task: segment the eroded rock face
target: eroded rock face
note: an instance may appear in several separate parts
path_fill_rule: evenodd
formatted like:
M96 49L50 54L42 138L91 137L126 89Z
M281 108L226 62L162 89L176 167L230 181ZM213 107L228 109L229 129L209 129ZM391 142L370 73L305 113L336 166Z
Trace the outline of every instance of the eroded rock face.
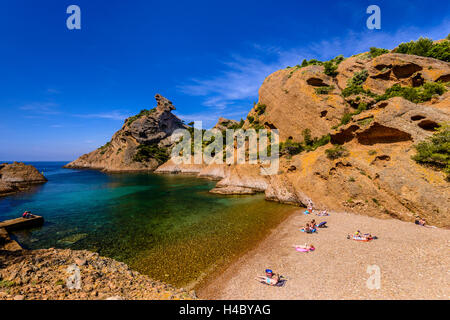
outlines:
M340 130L331 134L331 140L333 143L342 144L350 141L356 138L360 144L369 145L380 143L391 143L405 141L412 141L417 142L431 136L438 124L449 121L449 114L445 109L435 108L432 105L428 106L415 104L400 97L395 97L385 101L376 104L373 109L352 117L353 122L340 128Z
M431 101L421 104L416 104L399 97L376 103L375 99L369 96L359 98L350 96L344 100L340 93L357 71L368 70L368 78L363 84L363 88L379 95L394 84L417 86L427 82L446 80L450 72L450 64L433 59L400 54L386 54L373 59L366 56L359 56L346 59L338 67L338 76L334 79L325 75L321 66L311 66L304 68L291 68L278 71L266 78L260 90L259 105L265 104L265 111L259 115L257 104L249 113L261 126L279 129L281 142L288 138L298 141L303 141L302 131L309 128L315 137L330 133L332 143L341 144L350 152L347 157L335 160L328 159L324 151L332 145L323 146L312 152L304 152L289 159L282 157L279 175L265 177L261 187L266 195L266 199L290 204L305 205L311 200L318 209L342 210L384 218L392 217L412 222L416 216L425 217L430 223L440 226L450 226L450 189L444 173L419 165L411 159L415 152L414 145L432 135L438 124L450 121L450 93L433 97ZM225 169L225 177L218 184L218 188L230 192L243 188L244 194L253 186L240 181L255 181L254 174L239 166L232 170ZM339 122L344 112L352 112L359 102L365 102L370 109L353 116L350 122L336 130L331 128ZM335 86L329 93L319 94L317 88ZM244 128L253 127L247 119Z
M0 196L9 194L28 189L31 185L43 183L47 182L47 180L34 166L25 164L23 163L15 162L11 164L5 163L0 165Z
M450 77L450 64L436 59L411 55L395 53L388 53L371 59L364 55L360 55L346 59L338 66L337 84L340 89L344 89L347 85L347 81L353 77L354 73L364 70L368 70L369 76L364 84L364 88L368 89L377 94L382 94L390 87L395 84L399 84L414 87L419 86L426 82L449 81Z
M330 127L337 125L345 110L345 105L344 100L340 95L339 89L335 86L333 78L324 74L322 66L313 65L303 68L290 68L277 71L266 78L259 91L259 104L266 105L265 113L259 115L255 106L248 114L259 121L259 123L269 129L278 129L280 133L280 140L283 141L291 137L295 140L300 141L303 139L302 132L305 129L310 129L313 136L319 137L328 133ZM334 85L335 89L328 94L317 94L316 89ZM252 126L247 119L244 128L248 128Z
M112 172L117 171L152 171L157 168L160 164L156 159L151 157L142 161L136 161L135 156L140 145L147 145L156 146L164 150L172 145L171 138L172 133L177 129L186 128L182 121L171 112L176 109L169 100L158 94L154 96L157 102L157 107L137 117L133 117L126 119L124 124L120 130L116 132L109 143L102 147L88 154L82 156L76 160L66 165L65 168L89 168Z

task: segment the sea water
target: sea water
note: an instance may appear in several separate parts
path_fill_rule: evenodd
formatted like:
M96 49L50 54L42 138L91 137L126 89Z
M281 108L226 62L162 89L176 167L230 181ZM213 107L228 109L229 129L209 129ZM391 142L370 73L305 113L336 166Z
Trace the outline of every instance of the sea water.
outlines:
M195 283L200 277L212 272L255 244L292 212L292 207L265 201L263 194L252 196L220 196L209 193L216 182L191 176L136 173L109 174L92 170L63 169L63 162L29 162L45 175L49 181L26 192L0 198L0 221L18 217L26 210L45 217L45 224L39 228L17 232L12 235L23 247L31 249L48 248L68 248L77 250L86 249L128 264L132 268L155 279L179 286Z

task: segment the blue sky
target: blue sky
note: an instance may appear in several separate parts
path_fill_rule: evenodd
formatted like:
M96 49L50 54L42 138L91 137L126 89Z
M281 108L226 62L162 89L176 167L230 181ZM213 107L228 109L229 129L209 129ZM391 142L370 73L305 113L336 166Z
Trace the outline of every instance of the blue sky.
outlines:
M155 105L154 94L159 93L172 100L177 109L175 113L186 121L203 120L205 127L213 126L219 116L237 119L244 117L258 98L258 89L265 77L278 69L298 64L305 58L329 59L341 54L348 56L368 50L372 46L392 48L399 43L425 36L435 39L446 37L450 30L450 1L423 1L325 1L244 1L156 1L42 0L38 1L4 0L0 4L0 160L71 160L104 144L122 125L125 118ZM66 25L66 7L76 3L81 9L81 30L67 30ZM368 30L366 8L372 4L380 6L382 19L381 30Z

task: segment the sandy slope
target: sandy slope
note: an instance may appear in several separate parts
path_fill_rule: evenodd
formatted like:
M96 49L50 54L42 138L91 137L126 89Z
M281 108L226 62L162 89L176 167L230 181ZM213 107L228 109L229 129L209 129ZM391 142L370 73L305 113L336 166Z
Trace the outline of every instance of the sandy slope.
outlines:
M450 230L424 228L413 224L392 219L384 220L345 213L333 213L328 217L306 216L298 211L275 230L254 250L245 255L231 266L220 276L198 291L199 297L205 299L450 299ZM284 287L270 287L259 283L253 279L255 275L262 274L268 266L288 278ZM306 234L299 231L299 227L312 218L318 221L328 221L329 228L320 230L318 234ZM366 269L370 265L379 265L381 272L381 289L367 289L367 280L370 276ZM376 235L380 238L368 243L363 243L346 239L346 235L358 230ZM314 244L317 248L315 252L309 253L296 252L292 245L306 242Z

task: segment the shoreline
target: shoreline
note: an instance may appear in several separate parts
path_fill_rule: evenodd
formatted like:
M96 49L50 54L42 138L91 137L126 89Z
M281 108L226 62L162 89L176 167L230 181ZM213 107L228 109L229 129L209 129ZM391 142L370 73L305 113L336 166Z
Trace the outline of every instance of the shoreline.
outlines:
M292 207L292 212L289 214L276 225L270 229L269 229L267 234L252 245L246 248L244 251L240 252L233 257L229 258L229 261L222 262L222 266L212 266L211 269L217 268L209 272L199 278L192 283L186 286L185 285L186 289L194 289L199 299L207 299L200 296L199 292L201 292L207 288L226 272L234 265L239 261L254 251L275 232L284 223L289 220L298 208L293 206ZM268 199L263 201L269 201Z
M207 284L196 291L200 299L226 300L235 299L277 300L282 299L295 300L302 299L401 299L450 299L450 276L448 272L450 261L448 250L450 239L450 231L442 228L424 228L411 223L393 219L382 219L348 213L331 212L329 217L320 217L313 215L305 215L300 210L291 215L254 248L229 265L224 272ZM286 284L282 287L271 287L257 282L253 277L263 275L266 268L270 268L286 277ZM381 286L379 290L367 288L367 280L370 276L366 269L370 265L378 265L381 273ZM299 227L311 219L318 221L326 221L330 226L326 229L320 229L318 234L306 234L299 231ZM379 239L364 243L346 239L346 235L358 229L377 235ZM306 243L315 245L317 251L310 253L296 252L292 245Z

